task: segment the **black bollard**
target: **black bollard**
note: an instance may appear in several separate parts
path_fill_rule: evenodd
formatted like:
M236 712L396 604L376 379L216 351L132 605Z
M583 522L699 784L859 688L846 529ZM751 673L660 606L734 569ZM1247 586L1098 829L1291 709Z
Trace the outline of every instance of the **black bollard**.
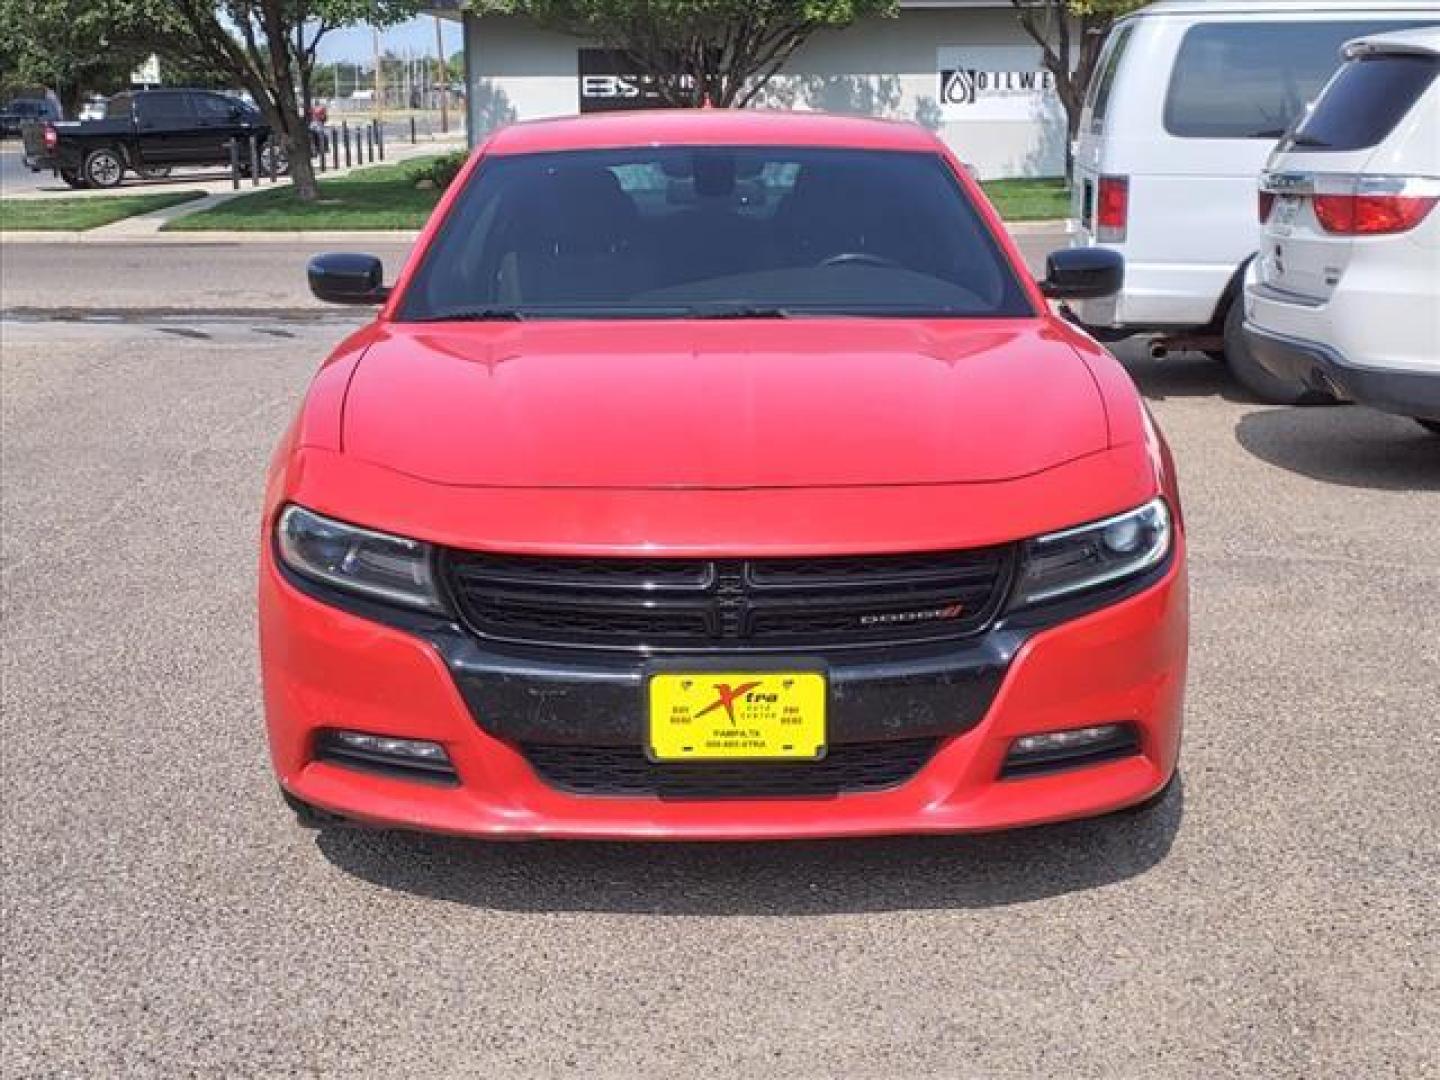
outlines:
M335 129L332 127L326 129L327 135L327 141L330 145L331 157L331 168L335 170L339 169L339 140Z
M258 154L258 144L256 135L252 134L248 138L249 146L249 164L252 187L259 187L261 173Z
M352 161L350 130L348 126L348 121L342 121L342 136L344 140L344 162L347 169L351 167Z
M376 144L379 159L382 163L385 159L384 128L382 124L376 123Z
M418 143L417 133L416 118L412 115L410 118L410 133L412 145Z
M241 186L239 150L238 140L233 137L228 141L232 186L233 190L239 190Z
M375 160L374 156L373 125L367 125L365 132L365 145L366 159L367 163L372 164Z

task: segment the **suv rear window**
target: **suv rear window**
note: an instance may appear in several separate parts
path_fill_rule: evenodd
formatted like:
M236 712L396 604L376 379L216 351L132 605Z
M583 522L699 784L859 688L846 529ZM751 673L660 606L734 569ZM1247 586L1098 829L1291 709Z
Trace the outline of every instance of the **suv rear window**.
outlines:
M1440 57L1402 54L1390 54L1365 57L1345 64L1318 100L1314 109L1282 144L1281 150L1301 149L1308 151L1348 151L1372 148L1382 142L1428 89L1440 71Z
M1174 65L1164 110L1164 126L1175 137L1279 139L1315 97L1341 63L1340 50L1345 41L1381 30L1400 30L1433 22L1379 22L1373 21L1222 22L1201 24L1187 30Z

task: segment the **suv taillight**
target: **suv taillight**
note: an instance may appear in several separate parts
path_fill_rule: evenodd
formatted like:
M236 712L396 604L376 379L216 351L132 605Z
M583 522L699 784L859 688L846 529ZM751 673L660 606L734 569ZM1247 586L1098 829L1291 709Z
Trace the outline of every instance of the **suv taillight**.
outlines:
M47 123L43 129L43 139L44 145L47 150L54 150L58 143L58 134L53 125Z
M1315 216L1322 227L1329 233L1348 235L1382 235L1409 231L1422 222L1440 199L1436 196L1385 194L1316 194L1313 201Z
M1128 220L1129 192L1129 177L1101 176L1098 183L1096 199L1096 239L1100 242L1119 243L1126 239Z

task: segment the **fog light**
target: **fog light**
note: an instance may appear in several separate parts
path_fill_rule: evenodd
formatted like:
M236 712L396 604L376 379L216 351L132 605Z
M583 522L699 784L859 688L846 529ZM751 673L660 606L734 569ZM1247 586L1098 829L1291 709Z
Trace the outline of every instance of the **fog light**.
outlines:
M1130 724L1116 723L1022 736L1013 742L1001 771L1002 779L1100 763L1139 753L1139 743L1134 727Z
M316 759L362 771L374 772L399 778L424 780L433 782L458 783L458 777L445 749L439 743L343 730L322 732L317 741Z

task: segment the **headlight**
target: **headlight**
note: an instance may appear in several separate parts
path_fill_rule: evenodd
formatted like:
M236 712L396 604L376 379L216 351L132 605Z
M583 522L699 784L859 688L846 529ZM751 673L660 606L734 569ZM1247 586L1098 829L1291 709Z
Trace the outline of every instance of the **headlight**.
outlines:
M1015 603L1019 606L1052 600L1138 575L1162 562L1170 551L1172 540L1171 516L1164 500L1158 498L1140 508L1106 520L1037 538L1025 544Z
M355 594L434 611L444 610L433 580L430 546L425 543L356 527L317 514L292 504L281 513L277 528L278 552L283 563L296 573Z

